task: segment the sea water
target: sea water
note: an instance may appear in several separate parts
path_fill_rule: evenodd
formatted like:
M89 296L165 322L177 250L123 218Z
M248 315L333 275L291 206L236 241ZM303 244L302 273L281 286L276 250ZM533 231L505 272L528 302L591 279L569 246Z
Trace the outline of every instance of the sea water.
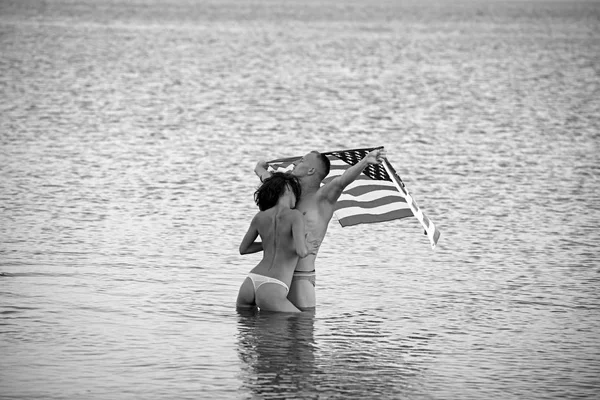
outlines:
M259 0L7 1L0 2L0 398L23 399L308 399L540 399L597 398L600 394L600 294L599 87L600 67L600 4L595 1L459 1ZM385 145L390 160L423 210L443 232L437 249L432 250L416 218L343 228L333 219L317 260L317 310L298 315L237 314L233 306L239 285L261 254L239 256L237 248L256 210L252 197L259 181L252 171L257 160L324 151Z

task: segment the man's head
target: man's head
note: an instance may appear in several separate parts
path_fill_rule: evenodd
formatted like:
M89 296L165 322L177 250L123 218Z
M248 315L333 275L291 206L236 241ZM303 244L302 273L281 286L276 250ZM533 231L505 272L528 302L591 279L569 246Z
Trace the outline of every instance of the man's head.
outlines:
M312 151L301 158L294 163L294 169L292 170L292 174L300 178L307 177L313 177L321 181L329 174L330 168L330 161L326 156L316 151Z

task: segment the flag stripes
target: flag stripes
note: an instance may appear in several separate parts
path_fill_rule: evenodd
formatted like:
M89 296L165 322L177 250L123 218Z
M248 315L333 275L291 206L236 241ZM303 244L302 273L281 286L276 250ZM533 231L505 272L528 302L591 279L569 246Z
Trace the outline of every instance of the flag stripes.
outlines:
M396 202L405 202L404 199L394 196L378 197L374 197L378 194L372 193L368 195L367 194L368 198L358 197L359 201L355 196L346 196L347 200L340 198L337 203L336 208L337 210L342 209L349 207L362 207L368 209L392 204Z
M417 218L425 230L425 233L428 237L432 248L435 249L440 236L440 233L433 223L420 209L413 198L409 193L405 185L400 178L393 167L388 160L384 160L383 166L388 172L389 176L391 176L399 191L404 194L407 203L412 211L413 215Z
M398 191L393 182L389 178L385 170L380 171L373 166L369 170L365 169L360 176L346 187L335 206L335 217L343 227L366 223L373 223L384 222L409 217L413 215L403 196ZM352 157L348 156L340 157L347 153L333 152L327 154L331 164L330 175L324 180L325 184L344 173L351 166L345 160L355 163L363 158L356 156ZM372 177L380 178L375 181ZM370 176L366 175L366 171Z
M340 211L336 212L336 216L338 220L343 227L350 226L367 223L374 223L391 221L397 219L402 219L407 217L411 217L413 214L409 208L404 210L394 210L389 212L377 214L370 214L366 212L355 213L348 216L340 215Z
M394 187L387 186L375 184L370 185L358 185L347 189L343 192L350 195L357 196L370 193L374 191L386 191L396 193L397 189ZM398 196L400 195L395 194ZM381 193L376 193L379 194Z

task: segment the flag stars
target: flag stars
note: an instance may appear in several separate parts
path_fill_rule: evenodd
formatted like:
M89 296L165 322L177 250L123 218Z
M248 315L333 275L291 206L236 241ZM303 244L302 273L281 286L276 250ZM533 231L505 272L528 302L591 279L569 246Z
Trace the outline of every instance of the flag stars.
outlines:
M355 165L366 156L371 149L364 150L357 151L339 152L335 152L329 153L340 159L350 165ZM380 180L391 181L391 179L382 165L369 165L363 170L363 174L368 177L375 180Z

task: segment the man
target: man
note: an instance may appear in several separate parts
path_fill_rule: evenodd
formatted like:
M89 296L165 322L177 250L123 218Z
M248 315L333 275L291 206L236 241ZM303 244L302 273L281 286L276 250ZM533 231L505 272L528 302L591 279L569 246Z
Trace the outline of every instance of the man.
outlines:
M304 214L307 235L309 240L317 240L321 243L325 235L337 201L345 188L357 178L368 165L381 163L385 157L385 150L382 148L371 151L358 163L350 167L340 176L321 186L323 179L329 174L330 166L329 159L324 155L316 151L312 151L294 163L294 169L290 172L299 178L302 190L300 199L296 202L296 208ZM316 308L315 281L316 283L315 264L316 254L309 254L308 256L299 260L296 267L288 296L289 300L298 308L304 311ZM255 172L261 180L268 178L271 173L267 170L268 164L264 161L258 161ZM260 246L256 246L253 251L260 251Z

